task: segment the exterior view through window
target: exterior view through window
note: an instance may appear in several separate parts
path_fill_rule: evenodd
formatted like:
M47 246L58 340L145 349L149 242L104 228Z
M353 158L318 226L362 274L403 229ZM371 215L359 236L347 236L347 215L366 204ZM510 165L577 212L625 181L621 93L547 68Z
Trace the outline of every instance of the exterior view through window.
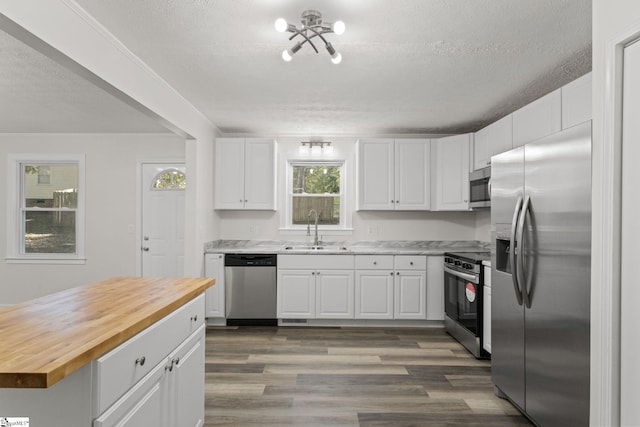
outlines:
M152 190L182 190L186 189L186 179L185 174L180 171L176 169L169 169L159 173L152 181Z
M22 164L21 203L22 234L23 238L22 245L23 253L27 254L40 253L63 254L71 254L76 253L76 224L78 205L78 165L73 163L45 164Z
M318 213L318 225L340 225L342 192L341 191L341 173L342 165L333 163L291 163L291 219L292 225L307 225L309 213L312 209Z

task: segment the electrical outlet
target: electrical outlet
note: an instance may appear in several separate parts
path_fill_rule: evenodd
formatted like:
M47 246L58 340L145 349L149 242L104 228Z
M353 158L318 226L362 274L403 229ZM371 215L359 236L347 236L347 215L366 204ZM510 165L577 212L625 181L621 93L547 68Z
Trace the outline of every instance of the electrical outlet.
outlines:
M255 234L257 231L257 227L254 225L250 225L249 228L249 232L253 234Z
M367 227L367 232L368 236L376 236L378 233L378 228L379 227L370 225L368 226Z

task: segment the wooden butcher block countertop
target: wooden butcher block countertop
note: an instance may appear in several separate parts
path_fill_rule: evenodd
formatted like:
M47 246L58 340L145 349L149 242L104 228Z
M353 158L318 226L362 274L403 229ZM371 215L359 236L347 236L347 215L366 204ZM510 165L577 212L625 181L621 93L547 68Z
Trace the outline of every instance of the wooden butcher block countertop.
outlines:
M70 289L19 304L0 308L0 388L44 388L49 387L83 366L114 348L144 329L202 293L215 282L211 278L202 278L115 277L99 282Z

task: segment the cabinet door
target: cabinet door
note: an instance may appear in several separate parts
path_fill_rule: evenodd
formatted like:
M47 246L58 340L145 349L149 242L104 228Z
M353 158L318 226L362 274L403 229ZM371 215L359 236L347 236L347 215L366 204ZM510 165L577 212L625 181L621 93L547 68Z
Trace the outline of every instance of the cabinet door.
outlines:
M513 118L511 114L491 124L490 143L490 157L510 150L513 148Z
M435 168L436 172L435 187L436 197L435 210L469 210L469 166L470 138L471 134L466 134L447 137L431 141L435 148Z
M562 129L566 129L591 119L592 117L592 74L588 73L561 88L562 94Z
M217 138L215 142L215 169L214 173L215 181L215 209L243 209L245 197L244 191L245 169L244 139L234 138Z
M358 194L357 199L357 210L393 210L395 205L394 180L394 142L390 139L377 139L373 140L358 140L357 183Z
M205 306L205 317L210 318L225 318L225 291L224 268L224 254L205 254L205 277L211 277L215 279L215 284L204 292L206 301Z
M315 317L315 271L311 270L278 270L277 291L277 312L278 318L302 318L307 319Z
M430 141L425 139L395 140L395 210L428 210L430 206Z
M245 161L244 200L244 208L256 210L275 210L276 197L275 196L276 181L275 162L275 141L271 139L247 139L245 145Z
M491 353L491 287L484 286L483 289L483 347L487 352Z
M173 409L171 416L171 426L180 427L200 427L204 425L204 397L205 393L204 386L205 329L203 325L199 332L194 335L170 356L171 365L169 373L171 388L170 393Z
M444 256L427 256L427 294L426 298L427 306L427 320L444 320L444 271L443 266L444 260Z
M521 108L513 113L513 148L518 147L535 140L561 131L561 89L558 89Z
M316 272L316 318L331 318L350 319L354 318L354 272L345 270L321 270Z
M122 397L97 418L93 421L93 427L155 427L168 425L167 421L170 415L169 407L170 399L168 395L168 377L165 373L165 360L159 364L142 380L133 387Z
M375 270L361 270L356 271L355 308L355 319L393 319L394 276L393 271Z
M491 125L490 125L478 131L474 134L473 145L473 153L474 171L490 165L491 151L491 140L490 142Z
M394 319L426 319L426 271L401 270L396 272L394 287Z

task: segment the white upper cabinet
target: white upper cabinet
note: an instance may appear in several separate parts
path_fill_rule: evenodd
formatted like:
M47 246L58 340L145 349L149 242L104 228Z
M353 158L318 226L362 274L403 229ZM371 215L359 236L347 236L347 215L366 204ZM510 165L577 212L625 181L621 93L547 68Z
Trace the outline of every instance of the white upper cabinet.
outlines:
M273 139L256 139L218 138L215 143L216 148L215 171L215 209L222 209L275 210L276 200L276 187L275 150L276 144Z
M561 118L562 102L561 89L557 89L525 106L513 113L513 148L518 147L535 140L558 132L562 130Z
M374 140L359 140L357 149L358 159L357 163L358 171L357 176L358 184L358 210L393 210L395 205L395 188L394 141L390 139L378 139Z
M430 141L426 139L404 139L400 140L384 139L358 140L358 171L357 175L358 179L358 210L428 210L430 206Z
M513 128L512 115L510 114L480 130L474 134L474 171L485 167L490 166L492 156L512 149L513 141Z
M592 73L588 73L562 87L562 129L566 129L592 119Z
M444 210L448 211L461 210L469 210L469 174L471 138L472 134L462 134L432 140L433 169L435 170L434 189L434 202L431 210Z

